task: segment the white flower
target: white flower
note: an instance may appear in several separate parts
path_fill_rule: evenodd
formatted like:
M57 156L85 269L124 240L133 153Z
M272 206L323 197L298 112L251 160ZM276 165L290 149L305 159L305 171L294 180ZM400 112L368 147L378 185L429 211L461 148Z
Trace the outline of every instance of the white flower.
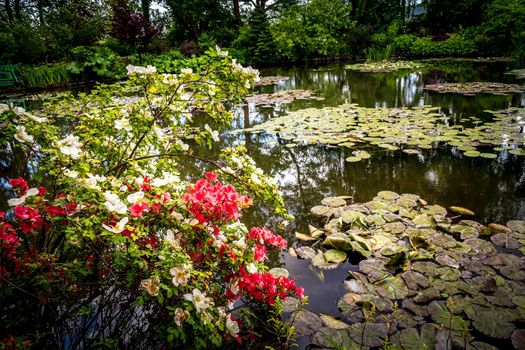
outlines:
M26 142L31 144L34 142L34 138L25 131L25 127L23 126L17 126L16 128L17 132L14 136L14 138L18 141L22 143L26 143Z
M120 232L124 231L125 227L129 220L128 217L125 217L123 218L113 226L109 226L105 224L102 224L102 227L107 230L114 233L122 233Z
M206 309L213 305L213 303L212 299L208 297L198 289L196 287L191 294L186 294L184 295L184 299L191 301L194 305L198 313L200 313Z
M184 219L183 215L175 211L174 210L171 214L171 216L173 216L176 220L181 221Z
M65 169L64 171L64 175L71 178L77 178L78 176L78 172L73 170Z
M210 134L212 138L215 142L219 142L219 138L218 136L219 134L217 130L212 130L210 126L207 123L205 126L205 130L207 130Z
M25 195L26 197L31 196L35 196L39 194L39 190L36 188L32 188L28 190Z
M192 74L193 72L192 68L182 68L180 72L182 74Z
M135 192L127 196L127 201L130 203L134 204L138 202L138 201L143 199L144 197L144 192L140 191Z
M251 274L256 273L257 273L258 270L255 264L253 262L249 264L246 267L246 271Z
M169 135L167 133L166 134L162 128L158 127L156 123L155 123L153 127L153 130L157 138L157 140L160 144L164 145L169 139Z
M103 176L88 174L88 177L81 180L81 182L85 184L88 188L95 189L100 191L101 189L99 185L98 187L98 182L102 182L106 180L106 178L107 177Z
M177 326L180 327L181 327L183 323L190 315L188 311L180 308L177 308L175 311L174 316L174 320Z
M17 206L23 204L24 204L26 196L23 196L19 198L12 198L7 201L8 205L11 206Z
M235 246L241 250L242 251L244 251L247 247L247 243L246 245L245 239L246 238L242 237L241 238L237 240L232 242L234 246Z
M235 321L231 319L231 315L228 315L226 318L226 327L230 334L234 337L236 337L238 334L240 330L237 321Z
M215 47L217 53L220 57L224 57L228 56L228 51L222 50L221 49L217 44Z
M73 146L62 146L61 148L60 146L60 150L64 155L68 155L73 159L77 159L79 158L81 153L81 149Z
M188 265L181 265L183 266L171 268L169 272L173 277L172 282L174 286L182 286L186 285L191 275L190 274L189 270L190 266Z
M129 76L137 74L138 75L146 75L151 74L156 72L156 68L153 66L149 65L146 67L129 65L126 67L128 72L127 73Z
M115 212L119 214L126 214L128 208L127 207L120 199L118 195L107 191L104 194L106 201L104 204L106 208L109 212Z
M179 139L177 139L175 143L176 143L176 145L180 147L183 151L187 151L189 149L189 145L184 143Z
M82 143L80 143L78 137L73 135L68 135L66 138L58 142L59 147L60 145L60 150L63 154L68 155L73 159L77 159L80 157L81 151L80 147L82 147Z
M260 185L262 183L260 179L257 174L253 173L252 173L250 178L251 178L252 181L256 184Z
M123 129L129 132L130 131L132 130L132 127L128 119L124 117L120 119L116 119L114 123L117 130L119 130Z
M176 236L174 233L171 229L168 229L166 233L166 240L169 245L173 248L175 249L179 249L181 248L180 243L181 236L179 232Z

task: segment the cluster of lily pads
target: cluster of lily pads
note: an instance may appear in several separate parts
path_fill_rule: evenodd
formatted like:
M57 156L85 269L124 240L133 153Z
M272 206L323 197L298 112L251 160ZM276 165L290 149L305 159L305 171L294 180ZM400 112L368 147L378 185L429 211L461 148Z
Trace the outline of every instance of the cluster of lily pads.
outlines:
M525 79L525 69L517 69L504 73L509 75L513 75L517 78L515 79Z
M421 60L424 62L456 62L479 63L495 63L510 62L515 60L514 58L506 57L465 57L461 58L457 57L451 58L443 57L445 58L430 58Z
M255 104L256 105L290 104L295 100L324 100L324 98L317 96L313 95L313 92L309 90L295 89L297 90L289 90L281 91L269 94L258 94L246 97L246 102Z
M509 93L520 93L524 91L525 87L515 84L508 84L492 82L465 82L461 83L444 83L425 85L423 89L439 93L455 93L467 96L473 96L477 94L483 93L495 95L505 95Z
M314 345L327 348L365 349L388 345L400 349L496 349L500 347L522 349L525 345L525 329L521 329L525 320L525 222L517 220L509 221L506 225L494 224L485 225L468 219L475 214L468 209L454 206L447 209L439 205L430 205L417 195L382 191L370 202L358 204L347 204L348 197L329 197L310 210L314 215L324 218L326 224L321 228L310 226L309 233L296 233L297 239L311 244L290 249L291 254L304 259L311 259L311 264L320 269L333 269L348 258L360 261L356 270L349 271L349 278L344 283L347 293L340 298L337 303L342 315L341 319L315 314L306 310L298 311L294 316L295 330L302 335L308 335Z
M275 134L288 141L287 147L293 147L299 144L315 144L334 145L353 149L361 145L371 144L392 151L400 150L409 154L419 154L422 149L429 149L444 144L456 147L467 157L497 158L497 153L505 150L512 154L524 156L525 152L522 147L525 139L522 129L525 122L525 109L513 108L497 111L486 111L493 115L492 121L483 123L479 120L474 121L470 127L462 125L450 125L450 119L437 111L438 107L427 106L411 108L364 108L354 104L345 104L335 107L326 107L321 109L311 108L290 112L285 116L273 119L245 130L254 133L266 133ZM368 158L370 154L363 150L356 149L346 161L353 162Z
M274 85L279 83L282 81L290 80L289 79L289 77L283 76L263 76L265 77L260 77L260 80L254 84L256 85L254 86L261 86Z
M377 62L368 62L356 64L346 65L345 69L358 71L365 73L386 73L395 71L400 70L405 70L422 68L424 65L423 63L408 61L379 61Z

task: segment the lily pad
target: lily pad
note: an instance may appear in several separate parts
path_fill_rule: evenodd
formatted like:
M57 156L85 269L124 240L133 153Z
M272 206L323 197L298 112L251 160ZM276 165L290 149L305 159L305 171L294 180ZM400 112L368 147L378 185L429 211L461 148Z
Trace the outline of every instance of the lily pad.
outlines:
M432 301L429 306L429 312L433 320L437 323L442 325L447 328L457 331L461 331L468 328L468 323L460 317L455 315L451 314L448 309L445 301Z
M295 251L298 256L303 259L309 259L313 258L316 254L315 250L312 248L308 246L304 246L302 247L296 248Z
M345 252L343 251L338 250L334 249L330 249L325 252L324 253L325 260L329 262L336 263L340 263L346 260L347 256Z
M386 277L392 275L386 271L385 262L380 259L370 259L364 260L359 263L359 270L363 273L367 275L369 279L372 283L383 279Z
M504 339L509 338L515 329L515 327L513 323L507 321L507 320L504 316L497 312L493 312L492 310L488 310L484 311L481 311L472 319L474 328L484 334L493 338Z
M457 206L452 206L448 208L454 212L463 215L474 216L475 214L474 212L466 208L461 207Z
M317 238L313 237L303 233L297 232L295 232L295 237L300 240L305 241L310 241L317 240Z
M323 326L321 318L314 313L307 310L299 310L295 315L293 325L296 331L299 335L308 336L313 334Z
M411 350L430 349L434 348L435 340L435 333L427 327L426 327L419 330L415 328L411 328L402 330L400 334L400 342L403 348L404 349Z
M312 259L311 261L313 266L314 266L320 269L326 269L328 270L336 268L339 264L337 263L333 263L329 262L326 260L322 251L319 251Z
M281 268L276 268L278 267L274 268L273 268L268 271L272 276L276 277L280 277L282 276L287 277L289 276L289 272L287 269Z
M321 202L322 205L332 207L338 207L346 205L346 200L340 197L326 197L328 198L324 198Z
M323 242L324 247L325 246L329 246L339 250L346 251L351 251L352 249L352 241L348 236L341 232L337 232L326 237L326 238Z

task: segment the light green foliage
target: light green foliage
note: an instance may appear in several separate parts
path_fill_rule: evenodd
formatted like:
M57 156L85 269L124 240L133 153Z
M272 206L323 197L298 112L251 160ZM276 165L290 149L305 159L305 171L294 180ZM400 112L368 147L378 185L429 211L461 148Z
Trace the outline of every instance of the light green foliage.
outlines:
M277 45L277 52L279 56L289 59L303 59L312 56L335 56L349 53L347 42L348 38L347 33L356 25L351 16L351 3L340 0L331 1L325 0L312 0L303 4L295 5L284 11L280 18L272 25L271 30Z
M258 71L235 64L221 49L214 49L199 58L200 70L185 69L174 75L161 74L153 67L128 66L128 80L112 85L100 85L92 91L51 101L34 114L2 104L2 143L7 142L14 151L25 153L28 164L36 164L31 181L49 185L47 195L38 194L24 200L24 205L36 209L46 222L45 228L31 232L38 244L32 252L72 278L41 273L41 260L25 264L24 274L5 274L12 285L20 285L38 295L46 295L46 309L59 315L50 328L48 314L42 319L40 309L31 307L33 300L13 313L9 303L2 303L1 313L9 311L10 326L47 332L43 337L33 337L39 348L56 348L68 334L63 327L73 327L78 334L91 334L86 346L115 345L109 334L116 334L120 343L143 344L131 348L149 348L146 344L166 342L168 346L196 349L219 347L229 333L235 335L236 322L229 318L228 300L225 296L232 275L248 264L262 273L268 269L260 260L255 260L253 249L257 243L245 239L248 229L235 218L198 220L182 197L189 191L181 159L193 159L200 167L211 164L226 181L239 184L238 189L247 190L252 197L269 200L277 213L287 215L275 181L267 177L241 149L224 150L220 159L204 159L193 153L195 145L214 145L219 131L193 122L194 110L204 111L208 122L219 127L232 119L232 113L225 108L222 101L236 101L252 87L258 76ZM45 207L63 210L64 202L74 204L73 212L56 215L47 214ZM107 321L97 318L98 310L103 307L118 311ZM75 322L80 315L97 324L88 330ZM288 328L277 322L275 328L287 339L291 336ZM133 213L132 205L148 204L148 212ZM253 300L263 312L269 305ZM223 242L233 247L223 255ZM237 202L238 207L246 207L250 202Z
M23 83L30 88L37 87L45 87L61 85L68 83L71 78L71 74L66 63L58 63L56 64L43 65L34 67L28 66L23 66L18 68Z
M75 60L68 65L68 69L71 73L82 75L84 80L92 78L120 79L125 77L125 70L124 66L121 62L119 56L109 48L105 47L91 46L93 47L79 46L71 50Z
M474 55L477 51L476 45L473 41L463 37L459 34L452 34L447 40L441 41L433 41L431 37L426 37L416 38L410 35L402 35L395 39L394 44L398 54L411 57L448 57L446 56L458 57Z

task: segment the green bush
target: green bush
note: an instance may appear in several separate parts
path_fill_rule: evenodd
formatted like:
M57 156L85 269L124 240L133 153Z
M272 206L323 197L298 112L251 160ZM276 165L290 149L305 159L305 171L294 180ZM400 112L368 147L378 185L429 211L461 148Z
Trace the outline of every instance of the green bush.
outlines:
M94 46L92 47L80 46L71 50L76 60L68 65L68 69L71 73L81 75L83 79L99 79L104 78L113 80L117 79L121 79L126 76L125 67L122 63L118 54L106 47L100 47Z
M477 48L476 43L472 40L467 39L457 33L451 35L447 40L441 41L433 41L431 37L425 37L417 38L411 35L402 35L395 39L394 43L396 51L399 55L414 57L461 57L473 55L477 53Z

